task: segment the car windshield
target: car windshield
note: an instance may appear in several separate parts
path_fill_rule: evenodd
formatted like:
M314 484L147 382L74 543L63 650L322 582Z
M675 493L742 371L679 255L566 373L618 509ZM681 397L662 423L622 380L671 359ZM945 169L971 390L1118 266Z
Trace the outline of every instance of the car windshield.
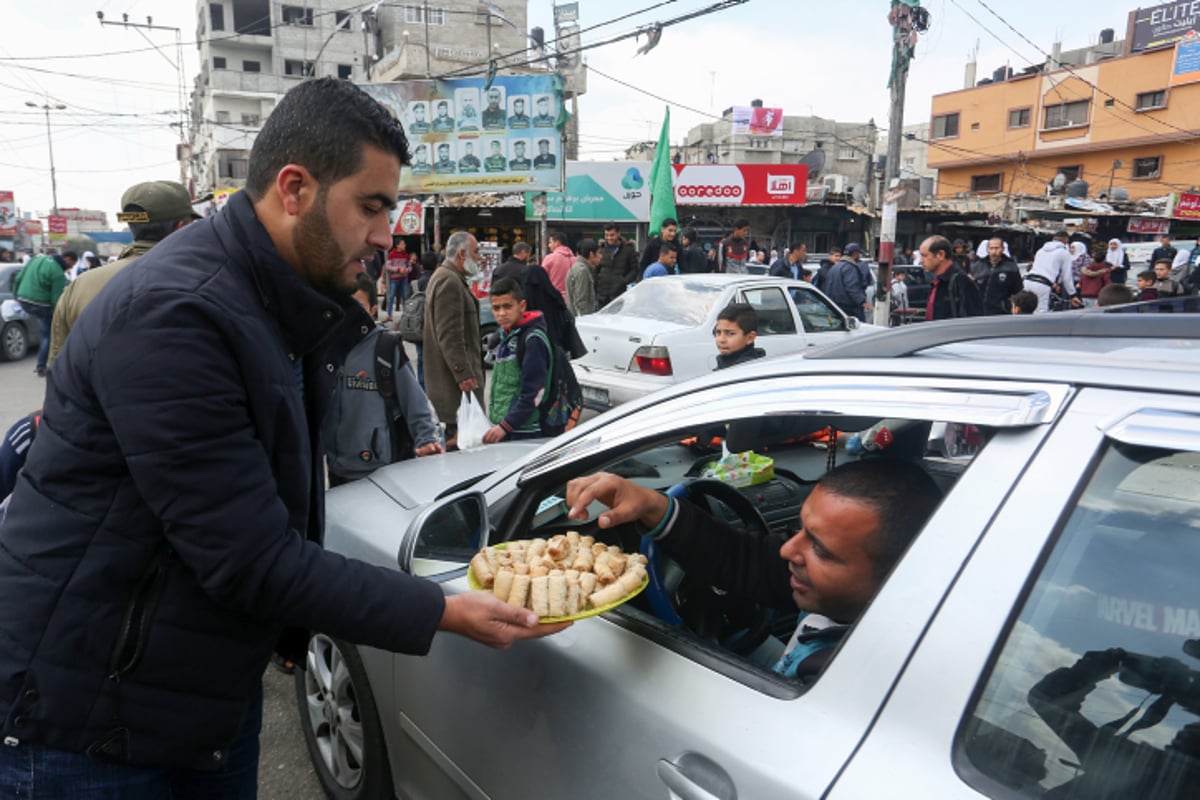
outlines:
M705 322L712 306L723 292L722 287L696 282L652 279L641 283L626 292L600 310L598 314L616 314L639 317L677 324L694 326Z

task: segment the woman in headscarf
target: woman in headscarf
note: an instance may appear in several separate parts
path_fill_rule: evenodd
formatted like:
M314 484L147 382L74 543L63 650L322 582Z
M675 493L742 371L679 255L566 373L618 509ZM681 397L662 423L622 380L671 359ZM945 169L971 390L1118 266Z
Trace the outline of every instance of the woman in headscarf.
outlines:
M1091 259L1086 244L1081 241L1073 241L1070 245L1070 253L1072 261L1072 272L1076 291L1077 293L1079 287L1083 269L1091 263Z
M1114 238L1109 240L1105 261L1113 267L1110 276L1113 284L1126 285L1127 275L1130 264L1129 256L1125 251L1121 240Z

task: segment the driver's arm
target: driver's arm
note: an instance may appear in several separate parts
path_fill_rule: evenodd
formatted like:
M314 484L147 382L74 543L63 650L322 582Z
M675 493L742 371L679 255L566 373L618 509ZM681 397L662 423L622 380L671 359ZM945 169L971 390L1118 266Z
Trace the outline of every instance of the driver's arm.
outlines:
M743 533L689 503L677 503L671 498L609 473L598 473L567 483L567 502L571 519L587 520L589 504L595 500L610 507L597 518L598 527L605 529L632 522L641 524L665 554L679 563L685 571L726 591L738 593L761 603L789 610L793 608L787 563L778 553L782 542L775 537Z

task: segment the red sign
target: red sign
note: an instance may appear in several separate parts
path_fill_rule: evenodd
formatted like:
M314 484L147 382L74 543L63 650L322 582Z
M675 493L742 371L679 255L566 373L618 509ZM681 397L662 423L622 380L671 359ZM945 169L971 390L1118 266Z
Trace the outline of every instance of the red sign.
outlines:
M677 205L698 206L779 205L800 206L807 202L807 166L799 164L773 165L685 165L675 165L675 201Z
M24 220L22 224L22 233L27 236L41 236L43 232L43 229L41 220Z
M1200 219L1200 194L1192 193L1182 193L1175 207L1174 216L1178 218L1195 219Z
M68 218L60 215L51 215L47 217L48 225L48 239L51 244L65 244L68 234Z
M407 200L400 204L397 210L396 221L393 230L393 235L407 236L412 235L420 235L424 233L425 221L424 215L425 211L423 204L416 200Z
M0 191L0 236L9 237L15 236L17 232L18 219L16 213L13 191Z
M1170 227L1170 221L1165 219L1140 217L1131 217L1128 224L1127 229L1129 233L1147 234L1160 235L1169 233Z

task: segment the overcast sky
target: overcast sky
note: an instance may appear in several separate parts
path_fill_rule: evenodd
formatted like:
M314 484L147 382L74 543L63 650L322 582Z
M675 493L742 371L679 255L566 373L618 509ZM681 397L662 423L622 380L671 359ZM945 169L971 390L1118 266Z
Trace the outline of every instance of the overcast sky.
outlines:
M127 12L133 20L180 28L188 91L197 72L196 4L190 0L0 0L6 35L0 43L0 189L11 189L21 210L44 214L52 206L44 111L25 106L27 100L69 106L51 112L59 205L115 212L122 190L136 181L179 177L174 154L178 100L173 31L145 32L161 53L136 31L99 25L97 9L112 21ZM666 28L659 46L647 55L635 55L639 43L631 40L587 51L591 72L587 94L580 99L582 158L613 160L632 142L657 138L665 103L603 77L600 72L672 102L672 142L680 142L688 129L725 109L758 98L791 114L813 114L842 121L875 120L881 129L887 126L891 30L887 22L889 0L750 0L742 5ZM906 123L928 119L931 95L961 88L965 62L979 43L979 78L1008 63L1016 69L1045 59L1020 33L1046 52L1060 39L1067 50L1093 42L1109 26L1123 39L1128 14L1137 4L1104 0L1087 3L1040 0L927 0L933 27L921 37L908 85ZM584 44L713 6L715 0L579 0ZM552 0L529 0L530 22L553 32ZM647 12L591 31L587 28L649 7ZM1002 14L1012 29L991 14L984 3Z

